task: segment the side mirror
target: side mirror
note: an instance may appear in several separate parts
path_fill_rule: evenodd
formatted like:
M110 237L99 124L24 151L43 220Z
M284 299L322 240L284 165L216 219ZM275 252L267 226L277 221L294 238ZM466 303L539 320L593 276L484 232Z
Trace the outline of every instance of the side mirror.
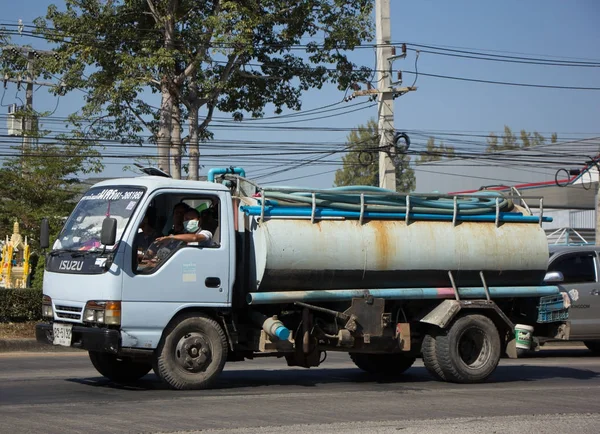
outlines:
M102 226L101 237L101 241L100 239L101 244L105 246L114 245L116 241L117 225L117 220L110 217L108 217L103 220Z
M48 248L50 243L49 238L49 222L47 218L43 218L41 222L40 233L40 249L44 249Z
M544 279L544 283L561 283L564 281L564 277L561 271L551 271L547 272Z

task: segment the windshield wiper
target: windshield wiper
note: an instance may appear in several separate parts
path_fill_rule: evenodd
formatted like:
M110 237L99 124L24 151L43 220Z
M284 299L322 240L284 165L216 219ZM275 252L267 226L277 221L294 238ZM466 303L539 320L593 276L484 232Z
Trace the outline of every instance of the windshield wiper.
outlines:
M56 256L63 253L72 253L76 251L69 249L56 249L58 250L53 250L48 254L51 256Z
M49 253L50 256L56 256L60 254L66 253L70 253L72 258L73 257L80 257L84 256L87 252L86 251L82 251L70 249L56 249L58 250L54 250Z

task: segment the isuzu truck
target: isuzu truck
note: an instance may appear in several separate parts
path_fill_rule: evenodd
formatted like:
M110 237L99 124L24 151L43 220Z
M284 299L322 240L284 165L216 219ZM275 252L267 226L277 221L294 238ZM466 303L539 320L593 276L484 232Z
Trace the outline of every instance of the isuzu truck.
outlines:
M82 197L46 255L42 305L44 322L37 325L36 336L40 342L85 349L98 373L116 382L134 382L152 370L173 389L200 389L212 386L227 363L262 357L279 357L290 366L317 367L329 351L347 352L358 368L379 375L398 375L410 368L417 357L422 357L427 370L437 379L462 383L481 382L491 376L504 352L515 358L517 348L530 345L532 335L565 340L569 332L568 316L552 274L547 275L548 245L541 223L545 218L534 214L508 197L492 192L458 196L434 194L401 194L372 187L349 187L319 190L262 187L249 181L241 168L211 169L207 181L176 180L160 175L108 180L92 186ZM183 207L200 216L200 227L213 235L209 243L183 242L173 235L181 224L176 208ZM156 239L146 248L139 243L142 221L156 232ZM47 224L42 225L42 244L49 246Z

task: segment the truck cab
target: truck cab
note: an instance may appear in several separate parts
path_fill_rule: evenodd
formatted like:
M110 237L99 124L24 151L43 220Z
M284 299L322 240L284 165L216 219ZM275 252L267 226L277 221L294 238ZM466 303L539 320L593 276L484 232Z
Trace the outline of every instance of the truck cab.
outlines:
M85 349L116 352L120 348L140 349L157 347L163 331L176 314L190 308L225 308L231 306L231 289L234 279L235 252L231 194L227 188L219 184L207 182L181 181L153 176L109 181L98 184L85 193L66 223L48 256L44 278L44 315L53 321L53 343L77 346ZM206 246L191 245L175 241L152 242L146 249L140 248L141 223L145 217L158 239L174 232L173 209L179 204L198 210L203 217L203 225L210 225L213 233L212 242ZM108 218L115 219L117 231L113 245L102 245L101 240L102 224Z

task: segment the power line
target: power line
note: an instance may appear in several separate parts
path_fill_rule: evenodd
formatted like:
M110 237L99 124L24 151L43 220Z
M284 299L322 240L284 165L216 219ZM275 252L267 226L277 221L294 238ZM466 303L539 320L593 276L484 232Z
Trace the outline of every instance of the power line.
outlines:
M550 64L558 66L570 66L593 67L600 67L600 61L589 61L559 60L530 57L512 56L485 53L481 51L470 51L445 48L441 46L428 45L413 43L408 43L406 44L420 49L425 48L453 53L459 53L454 55L457 57L466 57L462 55L479 56L483 60L491 60L496 59L500 61L522 63L532 62L535 64L541 64L545 65ZM444 55L449 55L443 53L433 52L429 51L428 53ZM419 51L426 52L424 50Z

